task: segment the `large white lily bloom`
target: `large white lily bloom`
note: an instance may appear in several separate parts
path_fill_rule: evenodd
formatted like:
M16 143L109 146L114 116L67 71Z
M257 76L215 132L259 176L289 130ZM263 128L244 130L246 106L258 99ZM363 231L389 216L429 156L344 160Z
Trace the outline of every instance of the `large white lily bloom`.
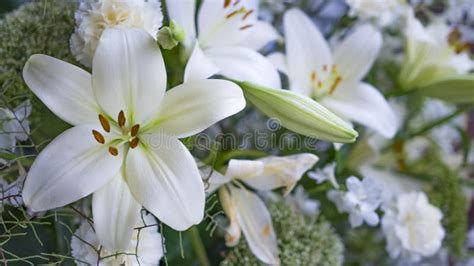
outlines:
M224 176L215 171L213 173L209 179L209 184L208 193L218 189L220 201L230 221L230 225L227 229L226 242L227 246L234 246L239 242L242 230L244 234L251 250L258 259L265 263L274 265L279 263L276 235L273 228L270 214L267 209L263 201L254 193L246 189L242 183L258 190L268 191L273 189L285 187L286 193L290 192L304 173L314 165L317 161L318 157L312 154L300 154L284 157L278 157L272 156L253 161L249 160L231 160Z
M25 101L17 106L14 110L12 110L5 108L0 108L0 123L2 123L3 129L0 129L0 150L11 150L15 148L17 141L26 141L30 132L29 122L27 118L31 115L31 105L29 101Z
M88 221L84 221L75 232L71 240L71 251L72 255L76 260L76 264L80 266L90 265L109 266L119 265L132 266L147 265L145 266L159 265L159 261L164 256L162 235L158 231L158 223L150 213L140 218L133 233L132 238L127 247L122 253L112 250L108 250L100 247L100 243L94 230Z
M25 204L33 211L42 211L66 205L93 193L93 213L96 232L102 245L111 250L123 250L130 239L142 205L163 222L176 230L184 230L201 221L204 210L204 187L196 164L191 154L178 139L198 133L216 122L241 110L245 105L242 91L236 84L222 80L204 80L182 84L165 92L167 80L163 59L154 39L141 29L106 29L102 36L94 58L92 75L77 67L46 55L33 55L25 65L23 77L30 88L56 115L74 126L53 140L39 155L30 169L23 192Z
M114 27L125 28L139 28L148 32L152 37L156 38L158 31L162 24L163 16L161 10L161 4L160 0L82 0L75 15L76 25L75 31L70 40L71 50L76 59L83 64L88 67L92 66L93 57L102 33L105 29Z
M470 72L474 67L474 62L470 59L469 55L460 44L455 45L457 40L452 40L453 44L449 42L450 36L455 39L455 34L444 19L440 19L434 20L431 24L425 27L415 16L412 8L407 8L405 36L406 34L406 52L400 75L400 82L405 89L411 89L425 85L433 81L455 74L465 74Z
M335 47L332 55L328 44L320 32L307 15L297 9L291 9L284 14L284 22L286 49L286 58L280 53L271 54L269 58L277 65L280 70L288 75L290 83L290 89L294 91L313 98L338 115L348 120L357 122L373 129L385 137L389 138L394 136L397 128L397 118L382 94L375 88L367 83L361 81L370 69L382 45L382 38L380 33L370 25L364 25L359 27Z
M188 50L192 50L185 72L185 80L205 78L217 73L236 80L249 81L268 87L281 88L280 78L276 69L267 59L256 51L260 49L270 41L280 38L277 32L269 23L257 20L258 10L258 0L203 0L197 15L197 28L195 24L195 12L196 6L195 1L167 1L168 16L177 22L184 28L186 36L184 43Z
M387 239L387 250L392 258L402 257L412 262L417 262L423 257L428 257L433 255L440 249L445 233L441 224L442 214L440 210L429 203L426 195L422 192L412 192L399 195L394 204L386 209L384 217L382 219L382 227Z

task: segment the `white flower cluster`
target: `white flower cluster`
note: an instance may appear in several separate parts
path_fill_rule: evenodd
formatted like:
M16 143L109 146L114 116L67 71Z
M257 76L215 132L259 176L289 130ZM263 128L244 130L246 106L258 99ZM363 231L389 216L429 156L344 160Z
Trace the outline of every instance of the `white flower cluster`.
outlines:
M104 30L108 28L139 28L145 30L152 36L156 38L158 31L162 24L163 17L161 11L161 2L158 0L82 0L77 11L75 16L76 22L76 28L74 33L71 38L71 50L77 60L87 67L91 67L93 57L98 45L99 40Z

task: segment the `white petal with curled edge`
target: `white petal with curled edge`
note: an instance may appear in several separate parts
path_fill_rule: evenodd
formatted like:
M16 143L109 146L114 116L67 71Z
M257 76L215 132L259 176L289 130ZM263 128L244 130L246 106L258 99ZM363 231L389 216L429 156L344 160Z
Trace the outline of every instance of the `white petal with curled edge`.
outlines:
M220 203L230 222L229 226L226 229L226 236L225 234L226 245L231 247L237 245L240 239L241 235L241 230L236 217L236 210L230 195L227 187L223 187L218 190L219 199Z
M203 80L188 82L180 85L166 92L165 96L161 104L159 113L156 122L152 122L152 127L156 124L159 132L179 137L180 138L190 136L200 132L221 120L242 110L245 106L245 99L242 91L239 86L229 81L214 79L216 80Z
M386 138L392 138L395 134L397 130L399 120L386 100L383 96L377 89L370 85L365 83L359 83L349 87L337 89L333 95L323 99L321 103L329 109L337 114L350 120L357 122L374 130Z
M281 88L281 84L280 77L277 70L269 60L259 53L247 48L239 47L214 47L204 50L205 55L209 57L214 63L217 66L222 70L219 73L229 78L241 81L249 81L264 86L276 89Z
M324 75L328 75L323 70L325 65L327 67L332 65L332 57L330 49L326 40L316 26L307 15L298 9L294 8L284 13L284 26L289 80L291 89L309 97L311 93L311 82L312 72L314 71L320 79L324 80Z
M38 212L60 207L78 200L98 190L111 180L119 171L122 165L123 157L123 152L120 148L117 156L112 156L108 151L108 146L97 143L92 134L92 129L88 126L78 126L67 130L52 141L38 156L30 169L27 176L22 194L26 206L32 210Z
M262 162L253 160L243 160L233 159L229 161L227 170L225 175L230 178L233 179L244 179L257 176L263 173L264 168L264 164Z
M184 81L186 82L194 80L199 80L206 79L218 73L221 70L208 58L207 58L200 47L198 42L195 43L194 48L190 57L186 65L184 76Z
M203 219L205 198L204 186L195 161L191 154L186 148L177 138L168 136L161 134L154 134L146 137L145 141L146 145L141 144L136 149L130 149L127 157L126 168L126 180L132 193L139 203L140 203L160 220L175 230L182 231L187 229L191 226L200 222Z
M63 120L73 125L90 124L98 124L97 114L101 111L95 100L92 88L91 75L85 71L73 65L49 56L36 54L30 57L23 70L23 77L27 85L50 110Z
M359 27L352 33L348 36L338 45L334 48L334 63L337 67L337 71L342 77L343 81L351 81L356 82L362 80L372 66L382 46L382 36L380 32L372 26L368 25L364 25Z
M139 203L133 197L123 177L121 170L111 181L93 194L92 203L93 218L95 230L100 243L107 249L119 252L127 251L132 237L133 231L138 221L141 207Z
M270 214L262 200L252 192L240 188L230 187L231 198L236 212L236 217L252 252L258 259L267 264L279 264L278 252L276 235L273 228Z
M258 160L264 165L263 172L259 175L240 179L255 189L264 190L270 190L282 187L286 187L285 194L289 193L301 178L305 172L312 168L313 165L318 161L318 157L316 155L308 153L299 154L281 157L273 156L266 157Z
M223 175L216 170L212 169L212 168L208 166L204 168L200 168L201 175L204 181L205 179L205 185L206 193L211 194L223 185L231 181L231 178L224 175Z
M111 28L104 31L99 42L93 61L93 72L92 77L94 93L99 104L109 116L116 118L119 112L123 110L130 122L131 119L135 123L143 122L152 116L156 114L165 91L167 82L164 62L159 48L157 44L149 34L143 30L135 29L121 29Z

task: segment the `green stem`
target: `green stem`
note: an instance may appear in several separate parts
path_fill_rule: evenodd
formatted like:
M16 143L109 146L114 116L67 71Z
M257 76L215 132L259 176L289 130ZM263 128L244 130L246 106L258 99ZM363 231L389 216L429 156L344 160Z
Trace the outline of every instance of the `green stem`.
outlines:
M192 226L187 232L190 237L193 248L197 256L199 261L202 266L210 266L210 264L204 245L200 236L199 231L196 226Z
M404 138L405 139L409 139L418 136L422 135L434 128L448 122L455 117L468 110L470 106L465 106L467 107L462 107L455 111L451 114L434 121L413 132L407 134Z

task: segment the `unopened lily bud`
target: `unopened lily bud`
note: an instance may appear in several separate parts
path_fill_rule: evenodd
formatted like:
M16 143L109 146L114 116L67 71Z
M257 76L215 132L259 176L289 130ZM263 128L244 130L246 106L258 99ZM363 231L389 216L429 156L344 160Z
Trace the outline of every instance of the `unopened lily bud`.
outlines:
M474 103L474 75L457 75L437 80L425 86L418 89L419 94L429 97L433 97L450 102L457 104L467 104Z
M185 33L183 28L173 20L170 20L170 25L166 27L162 27L159 31L157 35L157 40L161 47L165 49L170 50L172 49L185 39Z
M248 82L237 82L243 90L246 99L248 100L264 113L270 117L276 118L280 121L282 126L297 133L310 137L340 143L349 143L354 142L358 135L357 131L354 130L351 125L315 101L307 97L291 91L285 90L267 88Z

